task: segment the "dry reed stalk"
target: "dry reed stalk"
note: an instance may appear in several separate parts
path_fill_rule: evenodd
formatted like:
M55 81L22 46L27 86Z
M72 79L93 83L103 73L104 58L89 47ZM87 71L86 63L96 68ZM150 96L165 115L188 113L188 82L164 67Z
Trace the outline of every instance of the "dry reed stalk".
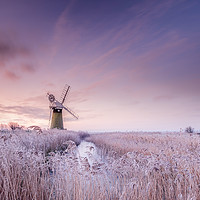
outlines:
M146 133L110 133L93 135L86 139L95 143L101 156L102 164L94 169L90 167L83 170L79 165L76 152L76 146L72 141L79 145L81 138L80 133L65 131L51 130L53 131L44 131L41 135L34 132L17 131L12 136L3 134L0 140L0 199L4 200L14 200L18 199L27 200L31 199L68 200L85 200L108 199L113 200L140 199L158 200L185 199L200 199L200 145L199 147L200 140L199 136L191 136L186 134L178 135L174 134Z

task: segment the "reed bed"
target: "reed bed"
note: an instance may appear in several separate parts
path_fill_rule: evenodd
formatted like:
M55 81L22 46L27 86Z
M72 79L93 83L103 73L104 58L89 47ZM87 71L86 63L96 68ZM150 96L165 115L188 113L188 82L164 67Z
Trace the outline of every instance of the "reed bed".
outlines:
M194 135L174 133L118 133L88 134L77 132L53 130L44 132L40 134L34 131L30 132L20 130L15 132L3 133L0 136L0 199L5 200L30 200L34 199L67 200L95 200L99 199L108 200L121 200L132 199L147 200L196 199L200 199L200 140L198 135ZM82 159L83 164L80 166L80 161L77 155L77 146L83 139L95 143L100 159L91 167L87 159Z

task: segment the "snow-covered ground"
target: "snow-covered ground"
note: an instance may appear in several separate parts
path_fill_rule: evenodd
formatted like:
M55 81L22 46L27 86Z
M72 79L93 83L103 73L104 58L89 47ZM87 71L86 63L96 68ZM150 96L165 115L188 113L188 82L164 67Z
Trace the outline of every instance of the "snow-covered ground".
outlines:
M101 160L101 159L97 153L97 150L95 144L90 142L84 141L82 141L78 147L77 150L77 155L79 162L80 168L84 169L85 168L93 169L98 166L98 165L102 163Z

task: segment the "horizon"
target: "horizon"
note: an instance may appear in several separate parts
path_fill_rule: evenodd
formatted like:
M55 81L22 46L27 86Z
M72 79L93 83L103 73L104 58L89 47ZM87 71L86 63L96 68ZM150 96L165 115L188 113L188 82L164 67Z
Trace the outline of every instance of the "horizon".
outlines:
M180 128L179 130L156 130L158 129L150 130L138 130L140 129L134 130L118 130L114 129L104 130L72 130L64 128L65 129L59 129L55 128L51 129L50 127L44 128L38 127L42 130L48 131L49 130L66 130L70 132L70 131L75 132L83 132L91 134L111 133L180 133L178 134L187 133L186 128L191 127L193 130L192 134L193 133L199 133L200 130L194 128L190 126L184 128ZM16 125L16 129L19 130L26 130L30 128L29 126L25 126L16 122L10 122L7 124L0 124L0 129L3 130L7 130L11 129L9 123L14 123ZM37 128L37 125L33 125L31 126L36 126ZM38 129L36 130L35 128L36 132Z
M129 131L179 131L189 126L200 131L200 95L199 91L200 59L200 28L199 24L200 18L200 2L196 0L186 1L187 0L151 1L144 0L140 1L119 0L103 1L87 0L83 1L77 0L45 1L31 1L21 0L17 2L12 0L1 0L0 5L0 86L0 124L7 124L12 121L25 126L37 125L44 129L48 128L49 120L49 102L46 96L47 91L53 94L59 99L65 84L71 85L71 89L64 104L80 116L76 121L64 111L64 128L76 131L101 132L108 132L115 130L122 132Z

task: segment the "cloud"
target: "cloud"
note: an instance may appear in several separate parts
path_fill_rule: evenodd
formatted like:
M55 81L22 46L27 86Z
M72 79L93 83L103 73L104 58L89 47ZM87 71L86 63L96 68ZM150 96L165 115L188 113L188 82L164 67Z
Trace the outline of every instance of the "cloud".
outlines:
M159 0L151 1L146 0L139 4L135 4L129 9L137 13L137 17L142 18L140 17L145 17L155 15L159 17L165 13L162 12L166 12L175 2L174 0L169 0L165 2L160 2ZM180 3L180 0L179 1Z
M48 109L49 104L48 99L46 96L45 92L44 94L36 96L33 96L25 99L21 102L19 103L23 104L27 103L25 104L37 105L35 104L39 105L39 107L43 106L44 108Z
M40 102L45 100L46 103L46 100L45 95L37 95L39 96L35 96L27 98L25 101L36 102Z
M32 54L31 50L24 45L20 44L17 40L17 37L15 36L10 35L8 32L6 36L4 35L0 31L0 69L3 73L4 77L10 80L17 80L21 78L21 76L18 76L16 72L17 69L20 69L22 73L23 72L27 73L31 73L35 71L35 69L32 65L28 64L20 64L21 61L22 62L27 61L28 58L29 60Z
M79 64L71 68L66 70L67 75L70 77L76 78L77 76L77 74L81 74L83 76L88 79L92 79L92 78L101 74L108 70L108 65L116 55L116 53L120 50L119 47L114 48L110 49L109 50L100 54L95 58L91 60L88 64L84 65Z
M182 45L185 41L180 38L171 38L173 34L169 35L168 38L164 38L167 42L161 45L163 30L164 34L169 32L166 27L161 27L161 30L154 31L154 26L158 23L156 19L165 15L168 11L176 3L171 0L163 3L156 1L150 4L148 0L143 2L134 5L127 14L118 19L108 28L100 29L104 26L107 27L107 21L113 20L109 18L106 22L102 20L90 27L90 19L88 27L83 25L85 24L77 25L75 22L74 16L70 13L69 5L67 8L60 16L56 24L56 37L66 46L70 46L70 57L65 56L67 61L69 59L71 68L67 67L66 70L66 75L71 79L80 79L79 74L87 80L93 81L91 80L102 78L103 74L113 70L113 68L127 68L131 65L134 74L137 66L141 72L142 69L147 74L154 67L148 67L149 64L160 61L160 57L167 59L166 52L168 53L174 49ZM83 40L80 30L83 32L83 35L87 33L91 36L88 42L86 37ZM76 42L77 44L76 53L73 52L72 47ZM127 67L127 61L131 61L130 65ZM85 60L81 58L84 54ZM127 19L127 15L132 15ZM81 54L78 53L81 49ZM135 68L135 63L138 64ZM163 35L166 37L167 33ZM117 20L119 23L116 24ZM155 59L159 58L158 61ZM81 35L79 39L79 34Z
M49 83L45 83L45 85L50 87L54 87L56 85L54 83L48 82Z
M4 74L6 78L10 79L11 80L17 80L21 78L15 73L11 71L6 70Z
M23 64L25 65L21 65L21 71L24 72L31 73L35 72L35 69L32 65L28 64Z
M58 18L55 24L54 35L54 43L52 47L52 54L50 58L51 61L56 54L59 48L62 43L62 39L66 37L66 31L67 33L67 38L70 38L72 40L73 40L75 34L74 33L74 32L71 34L70 35L72 27L67 27L69 26L68 21L69 23L69 19L68 16L75 2L75 0L70 0L66 7L65 8ZM69 37L73 37L71 38Z
M8 62L12 59L16 58L17 57L26 57L30 55L31 53L29 49L21 45L15 43L11 41L0 38L0 67L4 67L7 63Z
M47 110L47 109L40 108L31 106L8 106L0 104L0 113L15 114L20 115L18 116L23 116L35 119L48 119Z
M154 100L157 101L170 101L176 98L175 96L171 95L162 95L154 97Z

